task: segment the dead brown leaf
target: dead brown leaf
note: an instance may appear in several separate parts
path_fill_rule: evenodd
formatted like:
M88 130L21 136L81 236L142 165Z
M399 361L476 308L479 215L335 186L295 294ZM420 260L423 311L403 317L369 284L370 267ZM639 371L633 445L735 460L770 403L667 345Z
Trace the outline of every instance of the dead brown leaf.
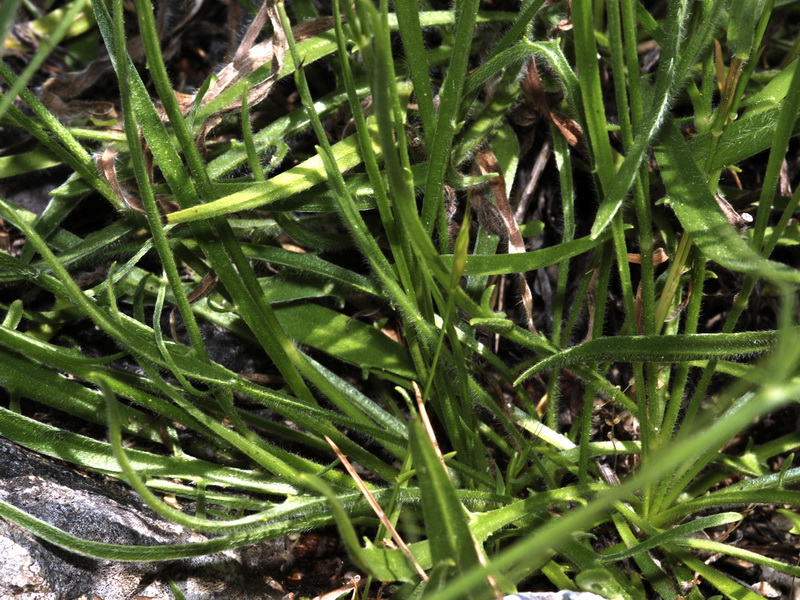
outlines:
M523 92L528 99L533 102L537 109L558 128L569 144L574 147L578 146L583 136L580 126L575 120L555 111L551 110L536 65L535 59L530 57L521 85Z
M508 242L508 250L509 254L526 252L525 245L516 220L509 204L505 183L501 174L487 182L495 197L496 206L506 231ZM517 277L523 306L529 331L536 333L533 315L533 297L524 273L519 273ZM484 147L478 153L476 159L482 174L497 173L503 173L494 153L490 148Z

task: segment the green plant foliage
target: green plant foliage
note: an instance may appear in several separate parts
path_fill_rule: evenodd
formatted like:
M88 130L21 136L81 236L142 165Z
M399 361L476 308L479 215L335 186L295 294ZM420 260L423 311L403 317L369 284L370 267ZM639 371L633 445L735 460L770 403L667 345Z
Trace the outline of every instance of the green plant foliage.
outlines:
M723 560L707 565L703 552L757 564L796 577L800 571L763 546L747 550L726 538L734 526L747 533L753 518L742 506L781 512L798 530L800 434L775 428L774 410L794 411L800 392L797 296L798 204L796 137L800 130L800 60L786 0L644 2L629 0L456 2L451 10L425 11L421 2L331 1L330 18L316 16L316 3L241 3L255 27L215 72L183 73L164 31L158 2L75 0L42 17L29 2L0 2L0 134L25 137L25 145L0 151L0 314L0 382L9 401L0 408L0 435L38 452L123 480L163 517L220 536L196 545L129 547L81 540L0 501L0 516L69 551L112 560L169 560L223 550L335 524L354 565L382 587L383 598L485 599L536 586L582 590L621 600L756 597ZM98 39L114 86L86 85L55 100L44 92L73 79L47 75L96 58L85 50ZM65 173L36 210L14 192L14 183ZM120 116L105 121L64 109L74 96L112 102ZM49 410L70 417L66 422L108 427L107 439L32 417ZM341 464L330 443L358 466L377 508ZM33 51L14 38L15 19L45 37ZM166 492L198 505L197 514L175 511L160 500ZM385 543L393 528L407 542L405 550ZM177 73L198 78L196 93L183 88Z
M456 491L444 466L419 422L412 422L410 432L411 453L421 488L422 515L430 541L431 557L435 569L440 567L440 582L433 578L425 595L431 595L438 592L437 586L443 586L447 580L480 564L467 513L458 498ZM486 594L476 590L468 596L478 598Z

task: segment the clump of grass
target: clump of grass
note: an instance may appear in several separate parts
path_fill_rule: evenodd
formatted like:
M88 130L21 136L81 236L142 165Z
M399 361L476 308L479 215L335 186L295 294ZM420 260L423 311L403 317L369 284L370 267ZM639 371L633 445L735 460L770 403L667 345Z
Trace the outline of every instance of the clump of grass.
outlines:
M0 63L2 126L37 140L32 151L0 159L4 177L64 164L73 172L39 216L0 198L0 214L16 243L0 254L6 313L0 331L0 374L11 402L0 410L0 434L30 448L120 477L162 515L219 536L200 545L121 547L80 540L1 502L0 514L69 550L116 560L163 560L207 553L336 522L352 558L372 581L397 583L393 597L488 598L512 591L535 576L557 588L584 589L612 598L754 597L740 582L700 558L703 551L757 563L797 577L800 568L730 544L725 527L747 519L738 507L754 504L799 508L796 432L722 451L758 418L798 398L796 291L800 272L773 258L777 250L795 243L798 195L777 195L800 104L800 59L764 33L787 2L674 1L652 13L628 0L561 3L527 0L508 11L481 11L477 0L460 1L452 11L420 11L411 3L332 2L332 18L318 16L312 3L264 3L230 62L191 94L176 94L163 54L163 37L149 0L135 0L136 27L120 0L73 1L23 74ZM80 122L54 114L55 101L26 87L59 39L90 34L68 26L76 19L94 20L118 82L120 122ZM526 102L540 114L541 165L553 155L559 218L546 222L531 217L532 162L520 120ZM267 374L255 374L213 358L212 325L257 348ZM34 420L25 408L33 401L109 429L108 442ZM98 201L113 207L113 219L79 236L60 224ZM292 77L299 96L297 111L279 114L262 107L274 85ZM115 349L104 356L68 337L75 320L103 331ZM369 473L366 484L383 513L379 521L329 444ZM774 299L775 312L756 328L744 320L757 289ZM755 172L762 185L746 207L747 189L732 189L738 163ZM628 440L602 439L602 419L628 414ZM191 515L161 503L158 493L172 493L199 508ZM381 546L390 528L411 539L406 553ZM75 269L106 268L101 283L78 284ZM737 289L723 309L713 304L716 281ZM322 62L335 78L320 98L317 74ZM138 26L145 56L130 57L128 42ZM0 31L7 30L19 3L0 9ZM314 149L285 143L311 128ZM348 122L336 136L326 118L346 112ZM742 234L742 209L756 211L750 230ZM151 82L143 80L132 58L145 58ZM639 50L645 46L658 54L652 71ZM721 315L715 330L701 317L712 310ZM213 452L201 457L191 448L199 440ZM752 161L768 149L766 168Z

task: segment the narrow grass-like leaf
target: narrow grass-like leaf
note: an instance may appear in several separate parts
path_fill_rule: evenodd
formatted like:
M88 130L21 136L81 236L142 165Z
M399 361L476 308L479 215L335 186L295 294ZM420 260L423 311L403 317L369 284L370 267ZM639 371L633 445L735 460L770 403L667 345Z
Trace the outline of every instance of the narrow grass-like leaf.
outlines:
M792 490L777 489L776 485L779 474L775 473L771 480L766 476L759 478L761 486L730 491L725 490L709 493L681 505L675 506L659 513L654 521L656 526L663 527L679 522L688 516L709 509L718 510L725 507L733 507L744 504L783 504L800 508L800 492ZM793 469L791 480L796 483L798 479L798 473ZM769 486L763 484L769 482Z
M419 18L418 1L396 2L395 7L398 28L402 41L412 82L413 82L418 109L423 126L424 135L426 140L429 144L433 142L436 128L436 116L432 94L427 51L422 34L422 29Z
M676 72L674 81L678 84L682 84L702 53L707 52L717 29L721 15L728 5L728 0L713 0L706 2L701 15L702 23L693 31L687 31L687 38L685 46L680 51L680 60L676 68ZM690 16L698 14L697 10L692 10ZM640 16L647 11L640 11ZM663 39L658 43L663 43Z
M69 275L40 238L23 220L17 218L12 208L0 200L0 208L5 219L20 226L58 276L61 282L41 275L37 282L45 287L49 286L56 295L68 298L88 314L99 326L128 347L133 354L144 359L144 363L165 366L161 355L152 340L152 330L122 314L118 319L111 318L98 307L75 284ZM266 403L287 401L289 408L295 401L282 395L248 382L217 364L199 360L185 348L177 344L168 343L172 357L180 370L196 380L230 386ZM317 429L333 438L353 456L370 463L376 462L344 438L325 421L309 421L300 409L292 419L299 423L317 423L312 429ZM378 471L390 475L378 462L372 465ZM308 407L309 401L299 403ZM222 437L226 437L228 430L224 430ZM327 387L327 381L319 381ZM201 420L205 422L205 414Z
M456 572L466 572L469 568L480 564L466 512L457 496L452 482L432 444L425 434L423 427L417 420L410 424L410 443L415 468L422 492L422 507L426 532L431 544L431 556L434 565L452 560L456 566ZM481 595L477 591L465 595L469 598L477 598Z
M373 237L369 234L365 224L344 184L341 172L336 163L336 159L318 116L312 113L312 123L319 142L318 152L339 203L340 214L359 248L372 265L381 282L386 288L392 298L402 309L406 317L412 320L420 333L432 340L434 335L426 321L420 316L414 301L398 285L394 271ZM290 47L292 58L296 64L300 64L300 57L289 27L289 23L283 5L279 3L278 7ZM313 102L302 67L297 73L296 79L304 105L309 109L313 109Z
M752 117L752 113L758 112L767 108L773 108L778 105L785 97L789 91L794 71L797 67L796 63L799 59L796 58L788 65L782 69L759 91L744 98L739 106L747 108L742 118Z
M637 174L646 153L665 120L671 100L683 82L675 80L679 72L674 66L678 61L682 31L688 8L688 0L681 0L670 3L668 17L670 30L668 34L669 45L663 48L655 87L651 104L634 142L612 181L610 177L612 173L598 172L599 177L604 183L605 196L601 203L591 233L592 237L597 237L604 228L609 224L621 205ZM611 168L611 162L601 162L598 158L597 169ZM602 108L602 96L600 96L600 105Z
M213 269L229 293L236 298L241 315L295 393L312 405L317 402L297 368L304 366L304 360L290 340L286 337L269 306L264 300L256 277L226 221L218 219L213 222L201 221L192 225L193 232L201 242L203 249ZM199 205L201 192L204 200L211 197L210 183L201 157L178 106L160 53L152 7L148 6L138 14L143 35L146 35L145 46L155 83L191 168L197 179L198 188L183 167L183 163L141 80L133 69L129 66L133 104L145 138L150 145L153 156L180 205L186 207ZM95 14L108 47L116 49L115 36L107 10L101 2L95 2ZM131 61L124 50L122 56L116 56L112 62ZM313 372L307 374L313 378Z
M381 292L378 286L369 278L329 262L313 254L304 254L270 246L263 246L252 244L242 244L243 250L248 257L255 260L288 267L304 274L316 274L327 280L333 280L357 292L378 296Z
M777 187L783 165L785 161L790 139L800 108L800 59L793 64L791 72L792 77L787 94L781 106L781 110L776 127L776 133L771 146L767 167L762 185L762 190L752 238L752 246L758 251L763 251L762 245L765 235L770 213L773 207L774 191Z
M450 165L450 153L457 126L458 114L474 29L479 3L475 0L463 0L455 6L456 34L451 58L439 96L440 101L437 116L437 123L435 136L429 148L429 167L421 219L428 234L432 233L436 221L444 216L444 186L446 172ZM439 222L440 233L446 229L446 223ZM440 244L446 244L446 239L440 239Z
M311 475L305 474L301 476L304 484L323 495L331 505L332 512L342 539L350 557L354 564L366 572L372 572L372 561L365 557L359 542L358 536L352 523L350 515L348 515L335 491L325 482Z
M571 5L575 36L575 60L583 98L584 119L587 127L586 134L591 147L593 167L604 192L608 193L615 170L612 156L605 111L605 105L601 86L598 54L594 33L594 24L592 12L592 2L588 0L578 0ZM610 220L616 209L603 217L603 206L608 205L609 199L604 199L592 232L595 237L600 234Z
M720 357L747 355L766 352L774 348L778 337L778 332L774 331L722 334L695 334L652 336L624 336L606 337L588 341L544 359L525 371L517 380L516 384L536 373L596 361L673 363Z
M42 454L70 462L104 473L120 477L121 471L109 444L39 422L4 408L0 408L0 435L17 443ZM187 479L193 481L204 481L207 485L236 488L240 490L267 494L292 495L297 493L297 489L285 483L264 477L263 471L257 470L251 471L218 465L188 456L166 456L129 448L126 453L132 465L137 471L154 477Z
M708 509L716 509L744 504L763 504L767 503L784 504L800 508L800 492L786 489L776 489L780 473L776 473L755 478L727 488L723 488L662 511L654 520L654 526L661 527L680 521L690 515ZM800 479L800 469L795 468L788 471L784 478L787 485L797 483Z
M375 198L382 224L394 258L399 280L406 289L414 288L407 259L408 240L399 235L386 181L381 175L374 143L374 129L380 118L373 119L372 126L368 126L365 116L362 112L345 43L343 26L337 13L335 20L339 60L342 65L342 73L359 141L360 149L368 176L367 192ZM372 75L376 69L374 53L366 47L369 42L368 36L364 30L366 23L361 23L361 45L368 63L371 89L378 90L380 86ZM412 67L419 77L423 74L419 71L424 70L427 78L427 58L422 65ZM381 93L373 95L373 101L377 101L377 106L381 107ZM350 29L355 28L355 12L351 16ZM418 92L419 102L425 103L424 92ZM386 72L385 79L391 79L395 74ZM334 11L338 13L339 3L334 1ZM433 115L432 100L428 99L430 103L431 119ZM380 37L375 42L380 45ZM393 162L390 155L388 163Z
M5 282L10 282L24 280L34 280L40 275L40 271L34 266L26 265L21 261L4 252L0 252L0 267L2 270L0 273L0 281Z
M96 374L107 375L115 393L164 418L196 430L198 424L181 410L159 397L146 393L142 388L153 388L152 384L143 380L131 379L130 375L104 364L123 357L126 352L100 358L87 357L79 352L44 342L4 326L0 328L0 343L32 359L71 374L74 378L92 382ZM94 392L80 386L65 394L57 389L79 385L74 381L64 381L62 376L56 372L42 370L41 378L9 377L8 382L17 381L12 387L19 390L26 396L46 404L51 403L60 410L74 414L93 422L103 419L103 411L98 409ZM162 441L156 432L158 425L150 416L130 408L135 414L130 415L130 429L133 434L150 437L156 441ZM30 373L30 369L18 365L17 371L21 374ZM10 356L5 363L10 366L15 362ZM150 426L154 431L147 431Z
M704 562L687 553L680 552L680 560L701 577L707 581L731 600L759 600L764 597L739 584Z
M541 54L542 46L538 43L524 40L485 62L468 76L465 83L464 92L465 96L477 93L488 80L497 76L497 73L514 66L519 67L525 59L532 55ZM545 42L541 44L549 44Z
M184 389L191 394L196 395L200 395L203 393L197 389L186 379L184 375L177 366L170 351L166 346L161 327L161 319L166 290L166 285L159 285L153 315L153 330L156 344L164 362L168 367L170 371ZM204 357L205 347L202 345L202 352L199 356ZM107 287L113 297L112 285ZM192 319L195 317L192 312ZM112 310L112 315L116 312Z
M191 402L174 392L169 395L174 402L216 436L224 440L250 458L268 472L275 474L281 479L293 485L297 485L296 478L302 472L314 473L321 471L321 465L297 455L264 440L255 441L236 432L206 414ZM337 471L329 471L326 476L341 483L346 482L342 474ZM387 469L383 468L378 460L366 460L378 472L386 473ZM143 367L150 378L154 380L157 375L152 368ZM333 428L326 425L319 428L324 430ZM352 443L347 445L352 448ZM334 435L338 436L334 429Z
M0 40L6 41L7 37L7 34L15 19L17 10L21 0L8 0L0 5ZM0 112L0 117L2 117L2 112Z
M167 217L168 222L173 223L189 222L260 207L266 204L289 197L328 179L321 157L317 155L263 183L252 184L248 189L205 204L191 207L171 213ZM345 171L362 163L357 136L352 136L332 146L332 150L338 170ZM379 153L380 149L376 147L374 152Z
M248 90L246 89L242 95L242 114L241 116L243 140L247 156L247 162L250 169L256 182L261 182L265 181L264 169L261 164L255 145L250 117L250 112L248 102Z
M235 530L241 531L243 527L252 526L270 517L269 510L228 521L212 520L207 519L185 513L166 504L149 489L131 464L122 445L121 426L121 418L118 402L109 388L108 382L102 377L99 382L105 397L109 428L109 437L114 455L127 482L156 513L172 521L193 529L211 532L223 532Z
M281 199L270 200L272 211L327 212L336 212L337 203L333 192L326 184L327 174L324 181L310 188L305 188L297 193ZM347 173L343 175L345 186L352 195L359 210L373 210L379 202L373 197L376 187L368 173ZM212 182L211 187L215 198L220 199L237 193L254 191L252 181L240 182L223 181L221 182ZM411 172L415 188L421 188L424 182L427 170L427 162L411 165ZM478 177L465 177L454 185L455 189L463 189L485 182L483 175ZM379 171L380 176L385 178L385 172ZM385 184L381 178L381 185ZM370 145L362 145L363 148Z
M420 12L418 0L406 0L392 15L389 0L344 3L345 22L318 17L309 0L300 1L292 61L283 62L283 75L294 73L303 106L274 120L273 103L261 104L251 132L228 119L202 155L193 138L198 126L269 75L272 63L243 76L206 106L199 91L188 115L177 105L149 0L134 0L156 98L129 61L121 0L91 0L112 63L121 77L126 135L64 127L31 92L20 89L35 117L9 105L3 123L24 130L73 173L40 218L0 198L0 216L26 244L21 256L0 252L0 281L17 285L25 294L9 306L0 331L0 378L7 379L10 410L0 410L0 434L32 448L129 481L160 510L154 490L197 501L196 517L168 514L194 527L256 528L250 540L339 521L353 555L378 579L408 582L397 599L488 597L487 572L516 583L542 572L561 590L579 585L604 597L639 600L651 592L671 600L694 574L680 554L698 542L686 536L734 515L695 519L754 502L800 507L799 472L788 458L779 473L769 472L769 460L797 449L797 434L721 454L719 450L761 415L798 397L795 290L799 272L765 259L800 202L774 195L784 142L774 144L753 244L731 229L713 198L719 160L745 160L772 143L779 114L783 141L799 130L787 74L755 70L769 14L785 0L749 0L731 9L729 0L677 1L652 16L640 0L574 0L570 4L522 0L518 13L476 13L478 0L457 0L454 11ZM562 183L546 182L535 208L523 195L517 220L556 217L547 239L531 240L536 252L494 257L501 242L479 210L485 177L466 172L476 146L489 139L506 183L535 181L550 152L546 140L528 176L536 148L500 124L528 112L516 102L518 66L536 59L549 104L581 130L576 149L553 127ZM162 334L162 316L195 286L184 320L197 318L256 348L286 392L261 385L205 357L197 334L189 347ZM120 203L88 153L111 143L122 184L135 175L155 242L135 214L82 239L68 230L93 188ZM425 587L404 556L373 541L359 544L353 525L375 521L324 443L326 435L374 476L369 484L393 524L410 514L411 551L432 579ZM721 334L698 336L701 315L710 308L705 274L708 261L748 275ZM29 399L39 399L91 423L112 417L112 446L37 422L21 414ZM0 504L0 513L79 552L134 559L180 557L186 548L124 550L80 541ZM575 238L575 226L592 226L571 213L571 158L599 184L602 205L595 227L602 241ZM768 331L731 333L759 278L771 280L784 307ZM513 323L519 312L504 296L508 273L534 274L544 298L534 334ZM450 454L439 464L420 428L407 428L409 382L427 384L426 400ZM663 122L668 124L656 153L683 236L651 201L644 160ZM68 337L78 319L89 322L123 349L113 356L89 357ZM688 80L689 114L698 135L686 142L667 114L671 100ZM336 71L322 98L313 98L305 78L308 65L321 58ZM656 310L654 244L659 239L674 266ZM622 541L604 556L580 538L596 527L616 527ZM348 316L370 304L400 329L403 347L382 333L383 323ZM330 148L346 134L322 124L321 116L349 110L358 135ZM656 337L657 327L676 306L693 258L688 306ZM644 425L635 441L616 441L617 421L630 413ZM297 157L291 140L311 124L320 147ZM659 74L645 71L638 43L658 43ZM732 47L747 61L731 64L725 93L718 94L715 76L724 81L723 53ZM576 385L584 407L568 427L561 418ZM708 397L715 372L736 377L735 389ZM396 41L403 41L419 97L395 72L405 68ZM702 370L683 420L685 380L691 368ZM154 197L180 205L174 223L165 225ZM739 116L740 98L771 79L775 82ZM527 367L552 371L549 382L513 380ZM746 365L719 360L773 350L765 363ZM598 408L609 421L610 442L594 442ZM485 34L501 27L474 27L488 20L511 25L496 46ZM289 168L268 181L233 172L246 160L256 175ZM719 14L747 13L720 38ZM81 275L116 260L100 285ZM624 157L613 155L616 132L607 115L618 115ZM773 208L784 211L765 247L766 221ZM432 180L467 205L428 201L441 193ZM618 208L633 181L636 213ZM618 364L632 361L629 387L620 386ZM122 448L121 436L168 452ZM422 115L425 147L414 153L419 124L408 118ZM273 29L291 30L281 1L282 28L269 1ZM330 503L305 477L326 479ZM436 105L422 96L435 94L436 77L446 78ZM153 248L167 268L171 285L165 287ZM432 218L429 232L419 216L420 199ZM612 112L606 108L611 80L618 101ZM454 226L477 212L478 227ZM0 74L13 86L18 79L0 63ZM644 466L625 477L633 454ZM473 537L496 559L481 568L482 548ZM44 307L34 297L43 292L56 301ZM736 485L723 481L734 471L745 477ZM555 264L561 269L555 295L551 287ZM528 41L547 30L556 40ZM114 405L106 412L98 386ZM606 562L626 558L625 571ZM721 39L717 64L711 38ZM232 211L268 209L232 218ZM291 252L286 236L306 250ZM456 239L455 256L441 256ZM230 536L217 544L247 542Z
M739 0L730 7L730 23L727 36L728 44L733 57L748 57L751 52L756 28L757 8L756 4L764 4L755 0Z
M202 358L207 358L205 346L188 300L172 250L168 243L154 195L144 153L140 145L139 132L131 99L132 94L128 75L130 66L127 60L118 62L120 89L123 109L128 116L123 122L142 204L145 209L153 241L160 258L174 298L181 315L194 351ZM114 4L115 51L117 55L125 54L125 34L121 3ZM172 361L160 344L159 315L154 324L156 339L167 362ZM191 384L182 379L182 374L174 370L175 375L187 389L191 389ZM159 299L163 302L163 291L159 291Z
M28 398L92 423L103 424L105 411L97 393L73 380L66 379L60 374L12 353L0 350L0 376L6 389L12 390L24 398ZM156 443L162 443L159 434L159 424L151 415L126 405L122 410L125 421L124 428L127 435L135 435Z
M606 554L601 557L604 562L614 562L635 556L635 555L665 544L674 543L679 540L704 529L741 521L744 517L739 513L723 513L716 515L699 518L679 526L673 527L623 551L610 554Z
M310 125L310 120L305 111L295 111L276 119L255 133L253 139L257 153L263 153L268 149L278 146ZM247 161L247 151L245 145L241 143L233 143L231 148L211 160L207 165L207 171L212 182L235 169ZM316 106L320 116L326 116L339 109L347 100L347 94L337 91L317 100ZM361 98L369 92L368 87L362 84L357 87L357 93ZM249 181L248 186L253 184Z
M503 122L511 106L518 100L520 87L518 80L518 73L516 69L509 69L497 83L493 97L479 109L472 123L460 136L459 142L452 151L454 163L459 164L467 157L473 154Z
M553 140L553 151L559 174L562 202L562 209L564 224L562 243L567 243L574 240L576 226L575 219L575 198L571 159L567 142L563 135L557 134L555 125L551 125L550 130ZM562 322L566 308L566 294L568 281L570 258L565 256L559 263L557 283L554 302L552 341L557 346L565 345L564 335L562 331ZM553 389L549 394L555 407L558 402L557 384L554 377ZM554 427L559 411L548 411L548 423Z
M477 72L503 54L516 43L523 43L527 41L526 30L530 29L533 19L541 8L545 0L528 0L522 3L520 11L510 28L504 32L503 36L492 49L491 55L483 65L469 75L464 89L464 100L471 100L479 88L475 83L479 78ZM502 69L495 66L492 72L497 73ZM508 62L513 64L513 60Z
M12 104L8 104L7 111L16 125L22 127L65 163L69 165L84 179L107 199L115 208L122 210L125 206L109 185L98 173L91 155L74 137L69 131L41 102L32 92L23 86L19 91L19 95L40 121L30 118ZM11 86L18 80L9 67L0 58L0 76ZM0 98L8 97L0 94Z
M137 219L116 221L107 227L91 233L82 238L60 227L60 223L47 223L47 226L42 228L42 235L46 236L49 246L59 252L59 257L65 265L71 267L81 264L91 265L101 260L104 255L102 250L106 251L104 256L113 256L115 250L123 246L126 238L132 238L141 224ZM40 231L42 224L42 218L17 205L16 213L19 218L28 223L35 224L36 231ZM35 263L37 267L47 271L48 267L44 261ZM23 261L30 259L26 250L23 254Z
M375 439L383 443L392 438L392 444L402 444L407 438L407 427L404 421L395 417L388 412L349 383L321 365L317 365L319 371L331 381L333 386L341 390L341 398L348 400L348 406L356 410L359 414L368 416L371 421L377 423L380 427L380 434L375 435ZM398 450L395 455L400 456L404 454L404 450ZM343 413L350 414L351 410L342 408ZM364 419L358 419L363 423Z
M575 486L568 486L563 488L545 491L525 500L516 501L497 509L472 515L470 529L479 543L483 543L487 538L513 523L519 523L543 513L551 506L568 501L579 501L584 493ZM415 579L417 574L399 550L387 550L368 543L362 550L362 554L368 562L374 575L384 581L410 581ZM409 544L415 559L426 569L433 567L430 540Z
M405 302L413 305L413 311L406 310L404 316L408 324L413 323L422 335L412 338L411 348L422 379L428 369L430 348L434 346L436 334L431 326L433 305L437 306L440 314L445 313L445 303L434 279L446 289L450 275L444 268L429 233L425 228L418 211L405 128L405 107L397 87L393 85L394 71L392 44L386 24L388 20L387 4L382 4L380 13L366 1L358 6L369 17L374 35L370 76L373 93L373 113L375 117L375 136L380 144L386 168L388 190L391 194L393 219L397 221L396 231L403 232L393 244L400 247L398 272L408 298ZM458 438L459 432L453 421L450 405L437 403L436 407L442 417L452 428L452 435ZM447 385L435 369L437 391ZM454 391L441 392L442 396L453 397ZM430 161L425 179L430 176Z
M670 599L678 596L680 588L673 579L663 577L663 569L649 553L641 553L634 556L634 560L644 576L644 580L648 580L662 599ZM629 523L621 514L611 515L614 524L624 544L629 547L636 545L638 540ZM623 504L616 505L622 508L623 514L630 514L629 507Z
M468 255L463 274L470 276L477 275L508 274L526 272L556 264L565 259L570 258L589 251L606 241L611 234L607 232L597 239L586 237L566 242L549 248L517 254L485 255ZM442 260L447 268L451 268L454 255L442 255Z
M71 276L48 247L45 241L22 219L18 219L14 208L0 198L0 211L5 219L19 227L26 234L27 242L33 244L52 270L58 281L52 283L61 286L57 294L69 299L93 318L96 324L124 344L128 344L129 349L141 356L146 356L148 360L156 364L163 364L160 356L151 339L143 336L143 331L138 328L140 324L127 319L117 320L106 313L76 285ZM40 275L38 283L42 284L46 280L46 276ZM132 329L132 325L139 330Z
M76 537L32 516L5 502L0 501L0 515L22 527L29 530L39 537L57 546L82 555L117 561L157 561L174 560L211 554L276 538L294 530L298 525L284 521L264 526L253 531L215 538L207 541L185 544L146 546L124 545L96 542ZM331 523L333 519L325 514L303 518L306 527L322 527Z
M793 565L786 564L759 553L742 548L708 539L700 539L689 537L676 541L678 545L707 552L712 552L734 557L740 560L758 564L795 577L800 577L800 567Z

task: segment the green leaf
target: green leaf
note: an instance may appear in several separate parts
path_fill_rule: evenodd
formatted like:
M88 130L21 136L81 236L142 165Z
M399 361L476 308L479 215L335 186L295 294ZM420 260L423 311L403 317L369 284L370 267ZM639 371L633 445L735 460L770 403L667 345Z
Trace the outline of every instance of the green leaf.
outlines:
M319 305L307 303L275 307L275 313L288 335L307 345L311 346L342 360L363 367L390 371L398 375L411 379L416 378L416 372L407 349L384 334L378 329L355 319Z
M751 51L756 29L757 19L757 4L762 4L757 0L738 0L729 4L729 13L728 44L732 55L736 58L745 58L749 56Z
M432 143L435 134L436 118L432 93L427 51L423 37L423 31L420 23L419 2L415 1L395 3L395 9L399 32L407 59L407 67L414 86L418 109L423 126L426 143Z
M762 600L763 597L751 591L740 584L732 580L704 562L686 553L681 552L680 555L680 560L688 567L697 573L722 593L730 600Z
M62 375L51 369L35 363L20 355L0 350L0 380L5 388L12 391L22 397L32 399L89 422L97 424L105 424L105 411L98 393L73 380L67 379ZM127 435L136 435L160 444L158 425L154 417L144 412L126 405L120 409L123 414L123 427Z
M611 232L603 232L599 238L593 239L588 236L544 249L517 254L487 255L468 255L465 267L464 274L469 276L478 275L504 274L521 273L549 266L564 260L592 250L610 237ZM452 269L453 255L442 255L442 259L447 269Z
M39 147L28 152L19 154L15 154L8 156L0 157L0 179L2 179L29 172L41 170L62 164L62 161L56 157L48 150L44 148Z
M116 561L162 561L201 556L254 544L279 537L294 529L284 521L269 524L254 530L216 538L203 542L150 546L124 545L96 542L76 537L26 513L10 504L0 501L0 516L32 532L37 536L55 545L78 554ZM304 519L306 528L319 527L329 524L333 520L327 514Z
M583 591L594 594L602 598L617 599L621 600L625 597L621 595L622 589L620 585L608 570L599 568L585 570L576 575L575 582L579 587Z
M708 187L708 179L694 160L680 131L674 122L670 122L664 129L660 145L656 147L656 155L671 204L685 231L709 259L731 270L779 281L800 283L800 272L785 265L764 259L745 242L723 214Z
M729 356L751 354L768 351L774 347L778 338L778 331L723 334L692 334L655 336L620 336L599 338L578 345L548 357L537 363L518 378L517 383L536 373L596 361L672 363Z
M776 510L790 520L793 525L789 533L796 535L800 535L800 516L795 512L784 509L778 509Z
M110 475L121 477L121 471L109 444L41 423L4 408L0 408L0 435L39 453L66 461ZM231 487L267 494L279 494L296 493L296 489L284 483L265 478L262 470L251 471L222 466L188 456L165 456L128 448L127 455L132 465L137 471L163 478L183 478L223 487Z
M574 485L554 490L542 492L528 499L515 501L494 510L472 515L471 530L478 541L482 542L490 536L515 522L520 522L532 516L546 512L549 507L563 502L581 500L583 492ZM387 550L368 543L361 553L369 563L374 576L384 581L410 581L416 579L417 573L398 549ZM426 540L408 545L419 564L426 570L432 568L430 542Z
M410 442L413 459L422 495L421 501L426 533L430 544L432 561L434 566L452 561L454 565L451 577L467 571L473 567L479 567L480 563L466 510L457 496L455 488L446 470L420 422L416 420L410 424ZM466 597L471 598L480 598L486 595L486 590L476 589Z
M746 112L743 117L727 125L719 140L716 151L708 168L713 169L721 169L744 160L770 147L775 134L781 107L778 105L764 110ZM695 162L704 161L713 145L713 136L710 132L694 137L688 145ZM796 136L800 131L800 121L797 121L791 134Z
M740 513L730 512L696 519L652 536L646 540L626 550L601 557L604 562L616 562L633 556L659 546L670 543L707 528L719 526L740 521L744 518Z
M610 159L610 147L604 150L609 156L602 161L597 156L596 167L605 195L600 204L591 235L596 238L611 222L631 187L641 164L650 146L660 130L665 117L668 113L671 99L681 87L683 82L679 80L682 71L674 66L679 52L688 4L686 0L676 0L669 4L669 19L668 45L662 49L662 54L651 103L641 126L637 132L636 137L622 164L616 171ZM603 100L599 90L599 75L594 103L602 107L593 106L594 112L602 113ZM592 139L593 149L596 142L597 133ZM607 144L607 133L602 144Z
M708 539L694 538L690 537L677 541L678 545L707 552L718 553L730 556L740 560L749 562L771 568L794 577L800 576L800 567L784 563L755 552L741 548L728 544L718 542ZM782 508L777 510L782 512Z
M0 4L0 40L5 41L9 28L14 24L15 18L20 1L21 0L8 0Z
M552 548L561 546L577 532L584 531L607 518L607 512L613 504L628 497L648 483L657 481L671 473L679 466L701 455L710 447L715 454L719 447L751 422L753 417L770 411L788 401L797 393L797 385L777 393L773 390L745 396L733 410L725 412L706 424L697 422L700 427L681 436L680 440L664 451L655 454L647 469L638 471L618 485L607 486L583 507L567 511L559 518L549 520L543 525L536 528L523 539L503 551L490 561L487 569L474 569L461 576L437 596L437 600L457 600L483 580L487 570L492 573L506 573L516 565L545 565L550 558ZM770 498L770 502L783 503L791 495L784 492ZM729 504L745 504L749 501L727 496ZM689 514L700 509L696 506ZM704 569L705 564L697 560ZM797 493L792 493L796 500Z
M268 74L272 64L268 63L232 85L213 100L204 105L198 110L197 119L204 120L221 110L233 101L241 96L243 89L260 83ZM336 52L335 36L333 30L329 29L316 36L298 43L297 46L305 66ZM455 17L454 11L448 10L441 11L420 11L419 16L420 25L424 28L440 26L453 24ZM476 19L478 23L512 21L516 16L516 12L486 11L478 14ZM296 70L291 61L285 61L278 77L282 78L290 75ZM398 25L395 15L391 14L389 20L389 27L393 30L397 29Z
M361 555L369 566L368 570L377 579L381 581L399 581L403 582L419 580L419 575L400 549L385 549L368 542L361 550ZM408 545L415 559L424 570L432 567L429 541L425 541L413 543Z
M429 163L421 219L427 233L432 233L436 219L443 216L445 174L450 164L452 144L458 125L458 111L461 101L467 68L471 52L472 42L479 2L475 0L463 0L455 5L454 15L456 26L454 45L445 77L439 92L439 102L434 138L428 142ZM439 223L440 229L444 224Z
M741 106L748 107L748 111L744 114L743 119L749 118L754 113L765 108L770 108L779 104L786 96L789 90L792 80L794 70L796 66L795 62L800 59L797 58L781 70L758 92L747 97L741 102Z
M189 222L255 208L286 198L328 179L321 157L316 155L301 164L262 183L256 183L244 190L205 204L191 207L171 213L167 217L168 222L173 223ZM351 136L331 147L338 167L343 172L362 162L357 136ZM374 150L378 154L381 150L376 146Z
M74 0L65 7L40 20L40 25L44 26L46 33L38 43L35 55L27 60L26 68L16 81L10 84L10 89L0 96L0 116L3 116L8 108L28 82L34 77L41 66L64 36L69 35L75 23L85 26L88 20L81 14L85 9L86 0Z

